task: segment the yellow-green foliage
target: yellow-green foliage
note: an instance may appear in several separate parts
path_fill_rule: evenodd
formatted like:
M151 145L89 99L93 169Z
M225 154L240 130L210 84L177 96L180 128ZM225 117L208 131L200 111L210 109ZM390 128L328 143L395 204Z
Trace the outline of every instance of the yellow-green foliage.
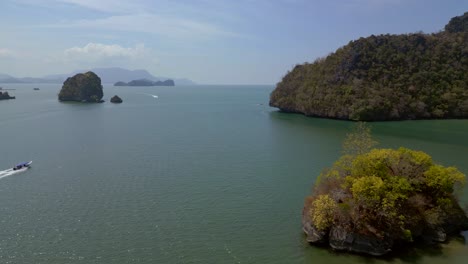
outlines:
M434 189L438 193L436 194L452 193L454 188L454 184L464 184L465 180L465 175L463 174L454 167L445 167L438 165L432 165L424 174L426 181L427 186Z
M351 190L354 198L369 204L377 202L381 200L385 190L384 181L380 177L374 176L366 176L358 178L351 178L352 183Z
M371 135L371 130L364 122L359 122L354 128L352 132L347 135L345 140L343 144L343 153L349 155L358 155L363 154L367 152L372 149L376 144L377 146L377 141L374 140Z
M429 166L433 165L433 161L431 157L427 154L421 151L409 150L411 149L404 148L400 148L399 150L398 148L399 155L404 159L409 160L416 165L425 166Z
M312 206L310 212L311 217L317 229L324 230L330 227L333 222L335 212L337 208L337 203L328 195L319 195L317 199L312 202Z
M465 182L465 175L453 167L445 167L435 164L429 155L420 151L416 151L405 148L396 149L374 149L366 153L355 156L345 156L336 162L333 167L322 174L315 189L317 196L311 207L311 217L315 226L321 230L325 230L338 219L347 219L342 215L348 212L351 226L372 226L376 228L399 234L402 239L412 240L411 230L406 227L413 225L410 219L421 219L430 224L439 224L442 216L452 205L454 186ZM414 205L408 201L412 198L421 197L425 201ZM338 208L350 208L344 212Z

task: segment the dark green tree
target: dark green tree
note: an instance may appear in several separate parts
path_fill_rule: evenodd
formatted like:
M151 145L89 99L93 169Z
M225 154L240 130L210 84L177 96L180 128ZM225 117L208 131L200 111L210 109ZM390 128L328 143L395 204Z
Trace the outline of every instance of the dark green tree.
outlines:
M451 33L460 32L468 32L468 12L466 12L461 16L453 17L450 21L445 27L445 29L446 31Z

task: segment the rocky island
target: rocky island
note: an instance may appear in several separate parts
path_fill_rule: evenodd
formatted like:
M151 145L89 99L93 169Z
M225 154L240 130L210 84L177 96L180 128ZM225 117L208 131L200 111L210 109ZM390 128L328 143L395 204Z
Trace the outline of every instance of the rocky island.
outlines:
M59 93L58 97L59 101L65 101L88 102L102 102L103 92L103 88L101 83L101 79L93 72L89 71L89 72L77 74L72 77L67 78L63 84L62 88Z
M115 95L116 96L113 96L110 100L111 103L122 103L123 101L119 96Z
M306 198L302 214L302 225L308 242L315 245L327 245L336 250L376 256L380 256L419 244L435 244L445 242L450 235L457 235L464 230L468 230L468 218L455 197L454 191L465 183L465 175L453 167L444 167L434 162L431 157L423 152L405 148L393 149L372 149L374 143L367 128L360 123L355 132L348 135L344 145L344 155L329 169L322 172L315 184L312 195Z
M468 12L461 16L452 18L443 31L432 34L416 33L412 34L371 36L353 41L324 58L318 59L314 62L295 66L293 70L287 73L270 96L270 106L276 107L285 112L301 113L310 116L348 120L376 121L417 119L468 118L468 52L467 48L468 38Z
M14 96L10 96L8 92L0 92L0 100L2 100L15 99L15 97Z
M120 81L115 83L114 86L175 86L175 85L174 81L170 79L163 81L153 81L146 79L139 79L137 80L133 80L127 83Z

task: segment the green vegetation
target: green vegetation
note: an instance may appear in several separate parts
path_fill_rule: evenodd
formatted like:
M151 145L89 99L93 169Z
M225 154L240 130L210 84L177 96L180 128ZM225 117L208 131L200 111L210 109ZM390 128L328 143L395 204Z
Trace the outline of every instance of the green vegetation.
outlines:
M343 144L343 153L346 155L358 155L363 154L369 151L376 145L377 145L377 141L374 140L371 135L370 127L366 126L366 124L360 121L354 129L353 132L348 134Z
M445 26L445 30L448 32L454 33L457 32L468 32L468 12L465 12L464 15L452 18L449 23Z
M319 232L330 233L332 229L338 227L349 234L385 241L390 245L397 241L410 243L418 240L443 241L446 235L468 228L468 219L455 198L454 193L455 189L462 187L465 182L465 175L453 167L446 167L436 164L429 155L421 151L410 150L406 148L392 149L369 149L375 144L370 135L370 129L361 122L344 142L345 154L329 169L322 172L314 186L313 195L306 199L304 210L303 223L307 223Z
M464 118L468 117L468 33L468 12L462 16L453 18L443 32L432 34L416 33L412 34L371 36L353 41L325 58L318 59L313 63L298 65L282 79L270 96L270 105L287 112L296 112L311 116L364 121L438 118Z
M94 73L89 71L83 74L76 74L75 76L68 78L64 83L60 92L58 96L59 101L67 101L90 102L102 102L103 92L103 88L101 83L101 79Z

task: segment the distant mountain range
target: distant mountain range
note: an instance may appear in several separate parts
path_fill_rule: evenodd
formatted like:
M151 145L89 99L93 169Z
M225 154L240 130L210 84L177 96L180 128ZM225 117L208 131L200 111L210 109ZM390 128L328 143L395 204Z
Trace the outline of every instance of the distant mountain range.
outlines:
M67 78L72 76L76 74L88 71L92 71L98 75L101 79L102 83L115 83L119 81L128 82L139 79L145 79L157 82L158 81L163 81L169 79L173 79L176 85L197 85L193 81L183 78L173 78L154 76L145 70L131 70L120 68L115 67L111 68L96 68L85 70L81 70L66 74L62 74L48 75L41 78L30 78L32 77L17 78L10 75L0 73L0 83L63 83Z

